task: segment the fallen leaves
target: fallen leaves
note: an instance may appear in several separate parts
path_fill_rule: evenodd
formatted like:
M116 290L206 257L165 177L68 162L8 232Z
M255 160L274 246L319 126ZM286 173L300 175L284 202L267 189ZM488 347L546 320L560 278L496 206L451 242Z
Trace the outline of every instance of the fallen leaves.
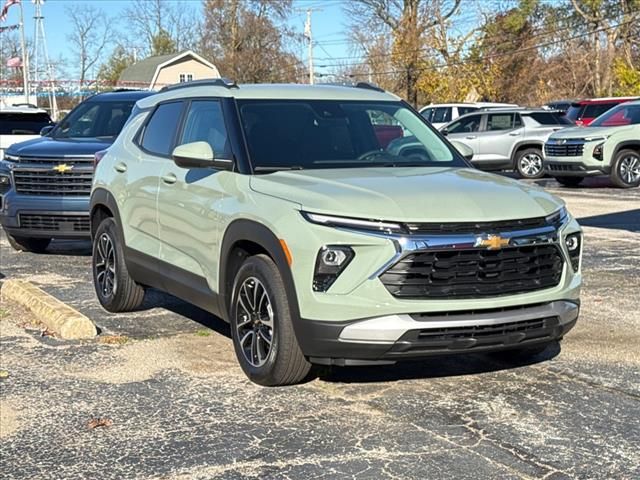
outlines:
M48 337L46 336L56 337L56 333L46 327L41 330L40 335L42 337Z
M9 372L6 370L0 370L0 379L7 378L10 376Z
M93 418L88 422L87 423L87 428L91 430L100 427L110 427L113 423L112 419L106 418Z
M129 341L129 337L122 335L106 335L104 336L100 336L98 340L100 344L119 345L125 344Z

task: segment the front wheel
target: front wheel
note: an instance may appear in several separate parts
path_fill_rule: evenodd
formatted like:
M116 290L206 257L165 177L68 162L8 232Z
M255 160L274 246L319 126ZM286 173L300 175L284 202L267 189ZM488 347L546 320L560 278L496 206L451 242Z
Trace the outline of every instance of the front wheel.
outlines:
M16 236L11 235L7 233L7 237L8 241L12 248L18 251L37 253L44 253L49 245L52 239L50 238L32 238Z
M230 313L231 329L235 352L241 367L250 380L260 385L269 386L287 385L298 383L306 377L311 367L299 347L293 328L293 320L284 283L277 267L271 258L263 254L249 257L240 268L235 278Z
M618 187L623 188L628 188L640 186L640 153L629 149L623 149L616 155L614 163L612 167L611 176L612 183Z
M116 313L136 310L140 307L144 299L145 290L130 277L123 254L123 247L119 239L115 221L111 218L106 218L99 225L94 236L92 254L92 264L94 287L100 303L107 311Z
M517 153L516 158L516 169L521 177L527 179L536 179L540 178L544 175L542 154L541 150L534 148L528 148Z

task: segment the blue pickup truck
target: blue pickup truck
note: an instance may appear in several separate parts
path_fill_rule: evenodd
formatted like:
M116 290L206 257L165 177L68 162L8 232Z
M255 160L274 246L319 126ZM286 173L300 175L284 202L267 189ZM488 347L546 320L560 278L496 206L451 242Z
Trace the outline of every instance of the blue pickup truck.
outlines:
M95 153L110 147L129 117L136 101L154 93L146 91L117 91L94 95L77 106L58 125L45 127L38 138L14 144L7 148L0 163L0 221L13 248L24 251L41 252L45 251L52 239L90 238L89 199L93 177Z

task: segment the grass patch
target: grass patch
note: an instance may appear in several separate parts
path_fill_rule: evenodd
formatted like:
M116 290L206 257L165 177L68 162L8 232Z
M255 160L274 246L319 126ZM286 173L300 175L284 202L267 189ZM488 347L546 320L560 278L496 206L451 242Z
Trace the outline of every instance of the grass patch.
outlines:
M208 330L199 330L195 332L195 335L201 337L209 337L211 334L212 333Z
M0 308L0 319L2 319L9 316L9 311L3 308Z

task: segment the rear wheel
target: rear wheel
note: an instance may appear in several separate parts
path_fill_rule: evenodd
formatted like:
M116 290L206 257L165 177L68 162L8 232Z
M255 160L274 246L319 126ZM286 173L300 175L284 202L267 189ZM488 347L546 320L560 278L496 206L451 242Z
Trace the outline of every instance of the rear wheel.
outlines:
M277 267L271 258L262 254L248 258L240 268L235 278L230 314L232 337L237 358L245 374L255 383L266 386L288 385L298 383L305 378L311 367L300 349L293 329L292 316L283 280Z
M640 153L629 149L624 149L617 153L611 172L611 181L617 186L621 188L628 188L640 186Z
M516 154L516 168L520 176L527 179L535 179L540 178L544 175L542 155L542 151L535 148L529 148L521 151Z
M100 224L96 231L93 242L92 264L94 285L100 303L109 312L123 312L135 310L140 307L144 299L145 290L130 277L124 257L122 245L120 241L115 222L112 218L106 218Z
M50 238L32 238L16 236L11 235L7 233L7 238L9 243L15 250L20 251L37 253L41 253L45 252L50 243L52 239Z
M584 178L582 177L555 177L555 180L559 183L564 186L571 187L575 187L579 186L582 182Z

